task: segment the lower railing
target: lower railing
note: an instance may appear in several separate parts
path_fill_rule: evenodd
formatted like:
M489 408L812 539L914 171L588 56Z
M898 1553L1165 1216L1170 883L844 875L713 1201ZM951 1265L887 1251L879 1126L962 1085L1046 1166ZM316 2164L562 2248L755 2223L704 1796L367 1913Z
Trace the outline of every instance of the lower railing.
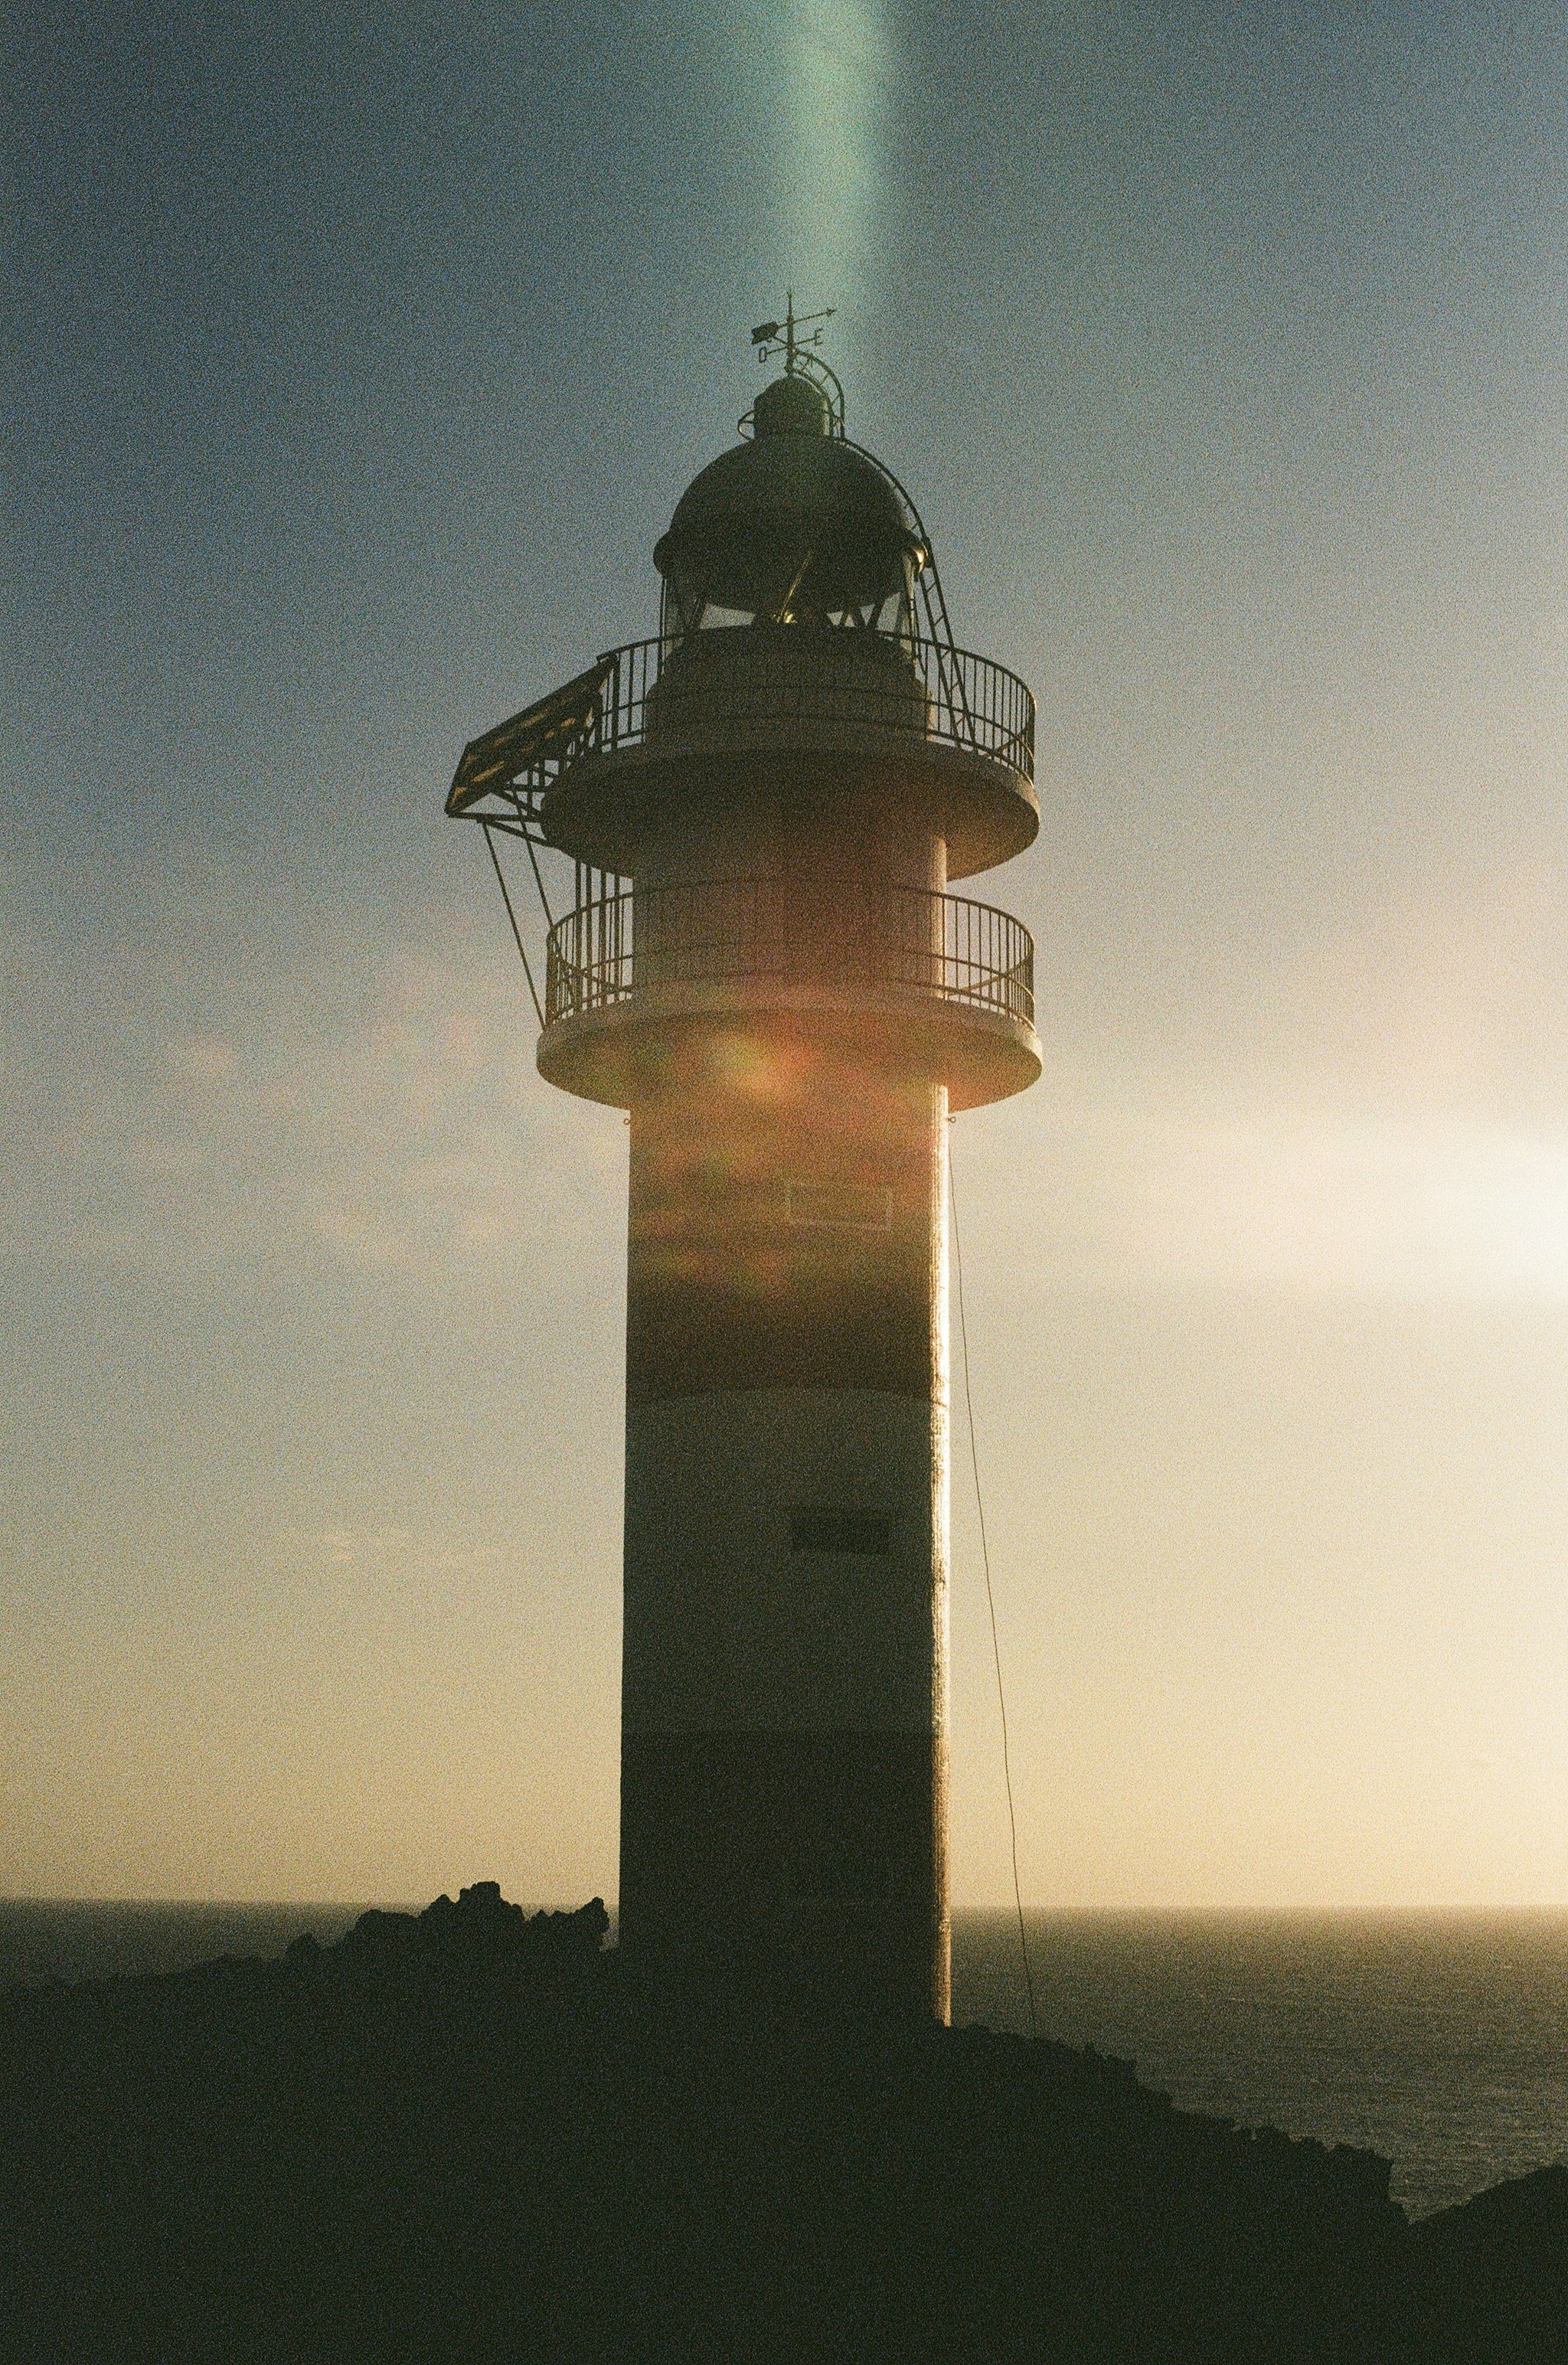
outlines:
M806 886L784 878L744 878L655 886L588 902L559 919L548 936L545 1024L615 1005L661 987L719 985L754 981L832 986L897 987L1033 1024L1033 942L1023 924L1000 910L960 897L858 879Z

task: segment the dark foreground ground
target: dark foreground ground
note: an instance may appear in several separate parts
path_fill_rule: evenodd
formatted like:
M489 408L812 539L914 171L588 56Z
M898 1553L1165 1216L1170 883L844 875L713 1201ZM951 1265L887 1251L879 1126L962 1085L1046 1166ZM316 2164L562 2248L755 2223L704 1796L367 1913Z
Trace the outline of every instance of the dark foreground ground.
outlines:
M417 1917L370 1914L335 1948L300 1941L282 1963L225 1961L166 1977L11 1992L0 2000L0 2331L6 2359L225 2365L228 2359L463 2365L473 2359L732 2365L988 2365L992 2359L1073 2365L1222 2359L1546 2365L1568 2356L1568 2170L1544 2169L1412 2227L1388 2198L1386 2162L1179 2112L1107 2057L972 2030L816 2034L710 2014L656 2015L626 1993L600 1908L528 1920L484 1886Z

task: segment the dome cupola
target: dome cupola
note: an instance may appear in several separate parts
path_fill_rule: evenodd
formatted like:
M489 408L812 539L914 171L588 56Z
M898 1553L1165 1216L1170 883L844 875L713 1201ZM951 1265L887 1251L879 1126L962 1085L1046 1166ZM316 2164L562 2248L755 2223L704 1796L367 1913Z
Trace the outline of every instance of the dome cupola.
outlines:
M845 439L828 394L797 364L762 391L750 416L754 433L705 466L684 493L653 555L665 584L666 636L677 640L700 628L759 622L909 630L913 585L927 558L918 521L888 475L870 455Z

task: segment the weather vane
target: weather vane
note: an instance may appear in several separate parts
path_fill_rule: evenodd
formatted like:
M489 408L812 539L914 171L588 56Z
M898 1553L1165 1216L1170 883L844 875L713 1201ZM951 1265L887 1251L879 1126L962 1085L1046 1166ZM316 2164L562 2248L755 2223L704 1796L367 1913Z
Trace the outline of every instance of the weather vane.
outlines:
M814 313L798 317L794 312L792 289L788 291L785 321L767 321L754 328L750 337L759 363L765 366L775 354L783 353L787 377L807 379L826 398L829 435L844 437L844 389L834 372L817 351L823 340L823 324L834 317L836 308L825 308ZM738 423L744 432L750 433L753 415L748 411Z
M807 349L822 345L823 329L812 323L822 323L834 317L835 308L826 308L815 313L798 317L793 312L792 289L787 291L787 309L784 322L767 321L752 329L751 341L756 351L759 364L765 364L777 352L784 352L786 375L795 375ZM801 336L800 330L811 328L810 335Z

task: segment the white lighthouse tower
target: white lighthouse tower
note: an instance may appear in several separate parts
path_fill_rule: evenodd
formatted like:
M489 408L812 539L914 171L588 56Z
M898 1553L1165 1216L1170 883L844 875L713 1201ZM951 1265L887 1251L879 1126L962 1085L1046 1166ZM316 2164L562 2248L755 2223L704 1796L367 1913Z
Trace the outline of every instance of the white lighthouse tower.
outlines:
M649 1976L780 1978L801 1994L947 2016L946 1825L948 1512L947 1115L1020 1092L1039 1075L1029 935L1010 916L950 889L1025 848L1036 833L1033 698L1015 676L954 646L929 543L913 503L885 466L845 436L841 390L793 313L753 340L783 368L756 399L747 435L695 477L653 555L664 585L658 636L601 656L580 678L467 747L446 808L555 849L576 863L576 904L551 926L537 1066L550 1083L630 1113L620 1943Z

